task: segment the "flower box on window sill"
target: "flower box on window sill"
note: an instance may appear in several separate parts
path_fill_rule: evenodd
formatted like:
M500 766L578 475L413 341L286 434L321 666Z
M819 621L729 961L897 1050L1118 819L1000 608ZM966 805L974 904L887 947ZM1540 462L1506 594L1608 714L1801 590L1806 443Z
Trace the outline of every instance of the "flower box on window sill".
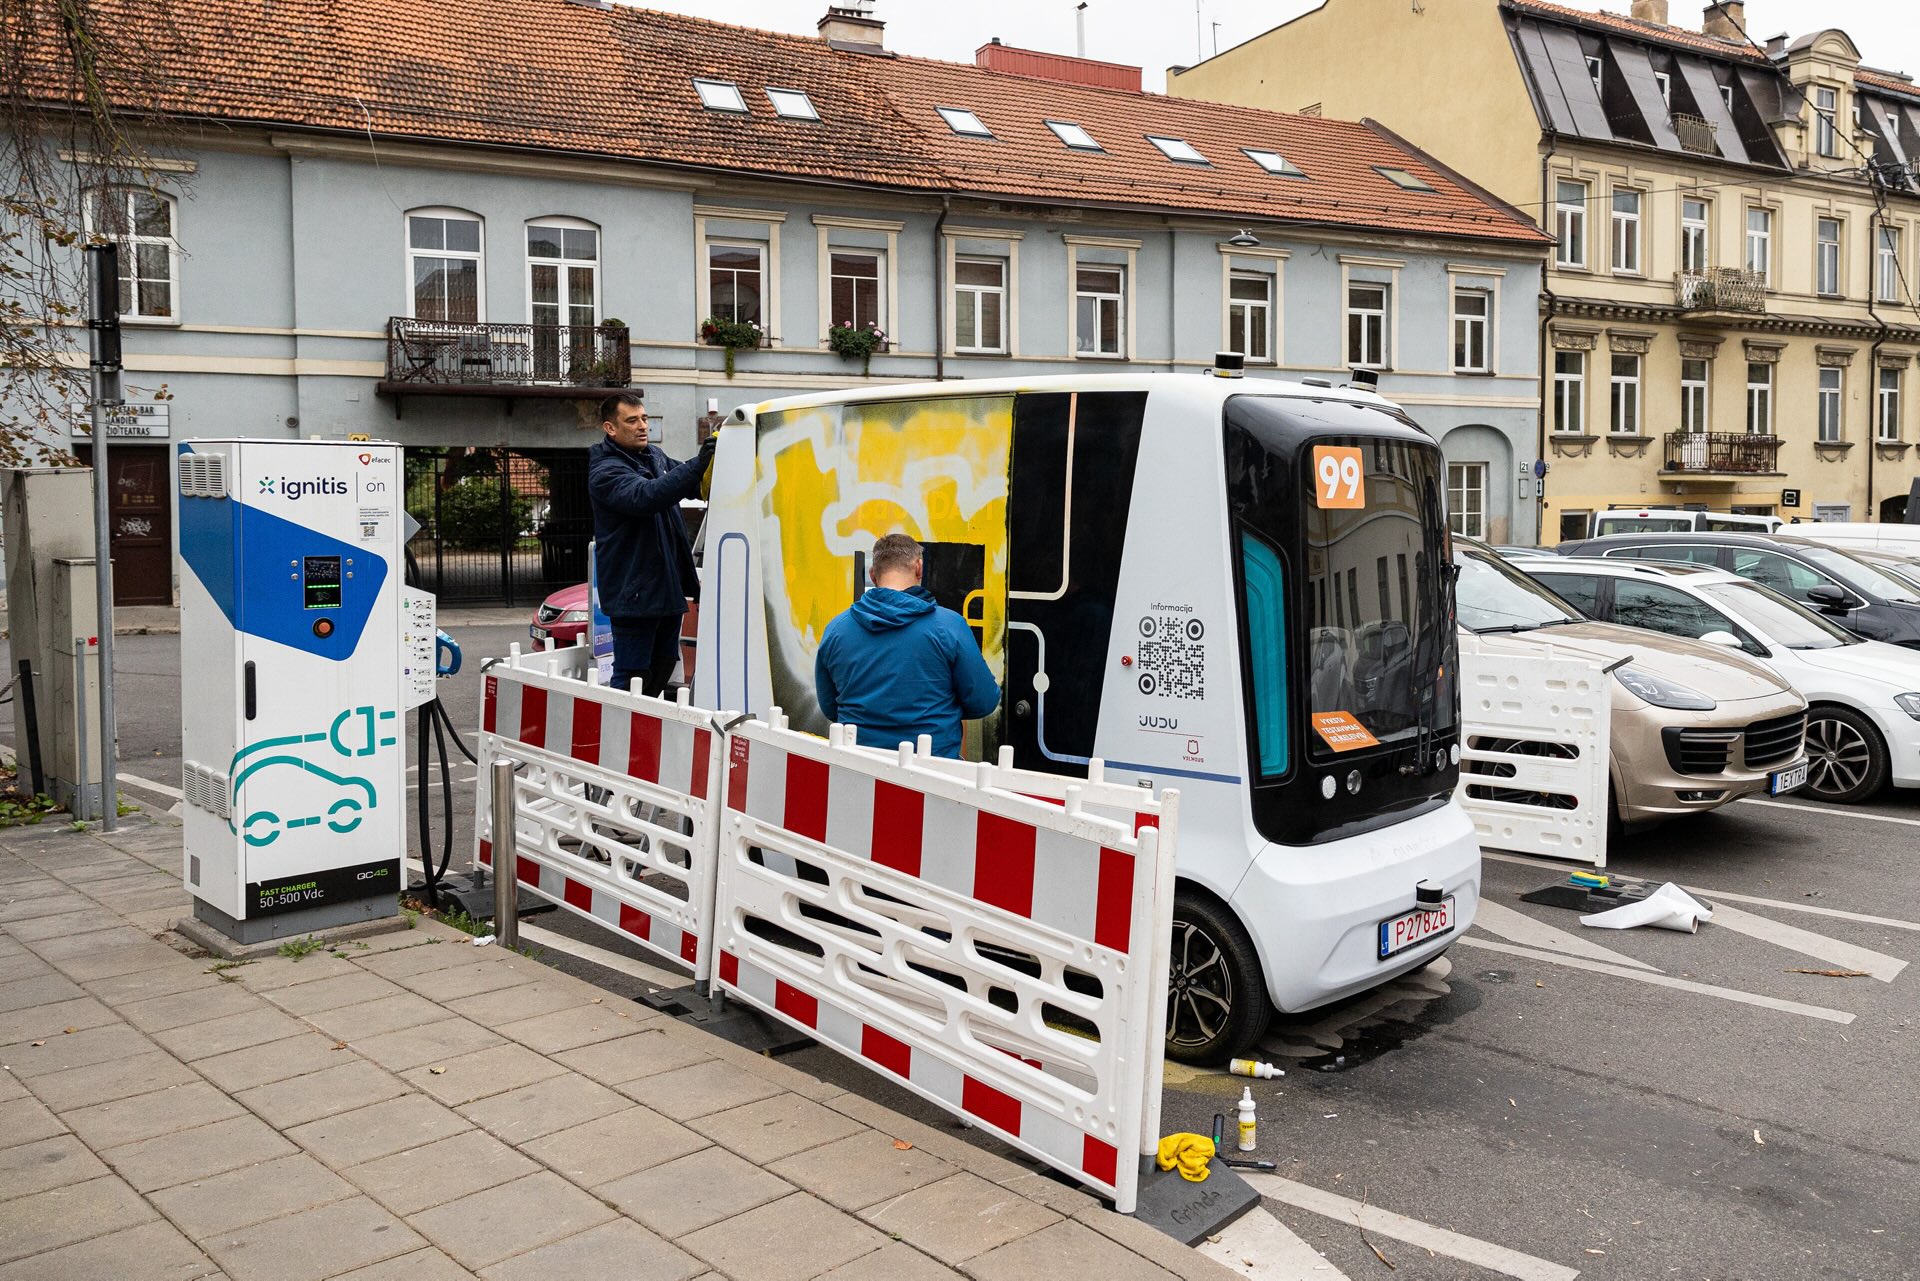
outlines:
M768 338L756 322L728 320L710 316L701 322L697 336L702 343L722 348L725 353L725 371L728 378L733 378L735 370L735 353L740 350L753 350L767 344Z

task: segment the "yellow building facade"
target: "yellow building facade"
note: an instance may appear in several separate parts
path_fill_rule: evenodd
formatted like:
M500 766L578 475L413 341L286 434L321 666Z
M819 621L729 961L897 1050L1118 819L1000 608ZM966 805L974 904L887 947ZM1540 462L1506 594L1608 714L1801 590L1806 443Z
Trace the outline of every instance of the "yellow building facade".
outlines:
M1172 94L1380 121L1521 211L1558 238L1540 304L1542 393L1537 456L1549 465L1539 522L1543 543L1584 535L1593 513L1617 507L1690 507L1804 519L1900 520L1920 465L1913 443L1920 438L1920 196L1912 160L1920 157L1920 87L1900 75L1864 69L1854 43L1835 29L1759 46L1745 37L1741 4L1709 7L1701 31L1671 25L1661 0L1635 0L1631 15L1595 14L1531 0L1328 0L1318 9L1195 67L1169 75Z

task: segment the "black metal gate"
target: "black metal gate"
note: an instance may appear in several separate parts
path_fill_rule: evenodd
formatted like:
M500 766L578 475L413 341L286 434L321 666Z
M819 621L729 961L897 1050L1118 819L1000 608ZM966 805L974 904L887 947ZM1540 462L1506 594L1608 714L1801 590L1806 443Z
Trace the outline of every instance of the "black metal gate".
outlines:
M436 594L442 604L533 605L557 589L586 581L592 518L587 489L587 450L513 450L498 448L407 449L406 456L407 509L422 527L408 546L419 587Z

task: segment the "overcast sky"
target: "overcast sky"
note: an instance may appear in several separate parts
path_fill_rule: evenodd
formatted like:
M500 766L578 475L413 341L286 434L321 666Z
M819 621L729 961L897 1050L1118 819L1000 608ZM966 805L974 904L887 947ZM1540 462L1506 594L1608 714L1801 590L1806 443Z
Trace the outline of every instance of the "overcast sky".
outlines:
M1183 0L1087 0L1087 56L1145 67L1148 88L1162 89L1166 65L1196 62L1196 48L1224 50L1317 6L1316 0L1197 0ZM971 0L951 5L940 0L879 0L874 14L887 22L888 47L904 53L969 62L975 49L996 35L1009 44L1066 53L1074 52L1076 0ZM1784 31L1798 35L1815 28L1837 26L1849 32L1869 65L1920 74L1920 27L1913 0L1748 0L1748 29L1759 39ZM734 0L723 6L707 0L638 0L645 6L777 30L812 34L828 0ZM1702 0L1672 0L1671 14L1676 24L1698 27ZM1626 12L1630 0L1559 0L1574 7ZM1419 0L1432 5L1491 3L1495 0Z

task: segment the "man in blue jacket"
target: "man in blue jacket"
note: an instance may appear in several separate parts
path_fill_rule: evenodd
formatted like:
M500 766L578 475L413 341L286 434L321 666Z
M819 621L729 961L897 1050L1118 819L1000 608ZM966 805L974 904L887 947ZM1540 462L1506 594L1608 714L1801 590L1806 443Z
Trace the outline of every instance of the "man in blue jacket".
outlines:
M627 690L638 677L646 694L663 695L676 664L686 599L698 591L689 538L678 505L696 493L713 455L713 439L704 442L694 458L679 464L650 442L643 398L633 391L608 396L601 406L603 439L589 450L588 488L593 510L597 583L602 609L612 623L614 650L613 687Z
M921 547L905 534L889 534L876 541L871 557L872 588L827 626L817 652L815 679L819 706L830 721L855 725L860 745L889 749L930 734L934 754L958 759L962 743L962 720L983 718L999 704L1001 693L964 618L939 604L921 582L924 570Z

